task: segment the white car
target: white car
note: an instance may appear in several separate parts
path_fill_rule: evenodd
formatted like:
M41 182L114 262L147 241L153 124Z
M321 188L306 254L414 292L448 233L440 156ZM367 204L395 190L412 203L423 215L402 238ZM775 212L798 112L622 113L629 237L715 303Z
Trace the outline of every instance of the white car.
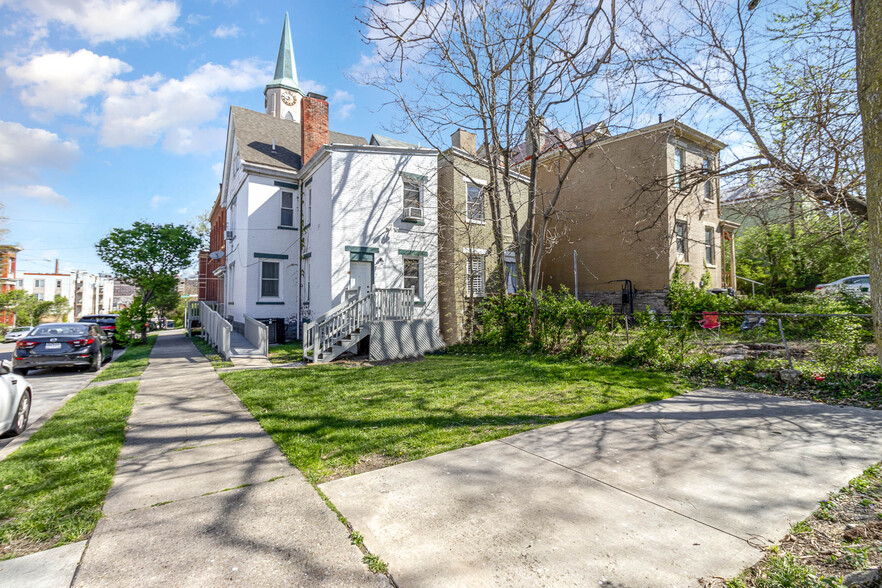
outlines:
M11 362L5 360L0 363L0 436L6 437L19 435L26 429L32 402L32 392L30 384L23 376L12 373L12 367Z
M820 284L816 286L815 291L819 293L831 293L839 291L857 295L869 295L870 291L870 279L869 275L857 275L844 278L825 284Z
M14 327L7 331L4 338L4 342L15 342L25 337L32 327L30 325L25 327Z

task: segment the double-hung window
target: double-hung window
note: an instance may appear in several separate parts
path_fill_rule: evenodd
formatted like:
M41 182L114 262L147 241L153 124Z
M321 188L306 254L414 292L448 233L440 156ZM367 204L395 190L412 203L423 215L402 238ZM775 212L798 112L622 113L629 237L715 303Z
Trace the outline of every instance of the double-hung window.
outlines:
M294 200L292 192L282 191L281 194L281 213L280 226L287 227L294 227Z
M705 227L705 263L712 266L715 264L715 229L712 227Z
M485 293L485 288L484 257L481 255L468 255L466 271L467 275L466 286L466 295L469 297L483 297Z
M686 222L677 220L675 223L675 235L676 251L681 260L688 261L688 244L687 240L688 234L688 226Z
M705 200L710 201L714 200L713 193L713 183L709 176L711 169L711 162L709 158L704 158L702 168L705 173L706 178L703 185L704 197Z
M506 290L508 294L515 294L518 289L517 263L513 260L505 260Z
M681 148L675 148L674 157L674 187L677 191L682 189L683 162L684 160L684 150Z
M485 222L485 217L483 195L483 188L472 184L467 184L467 202L466 217L468 221Z
M421 261L419 257L403 257L403 284L404 288L413 288L415 299L420 302L423 298L423 290Z
M403 205L406 211L412 208L421 209L420 184L415 181L405 179L403 183L404 187L403 200Z
M275 298L279 297L280 287L280 262L261 261L261 297Z

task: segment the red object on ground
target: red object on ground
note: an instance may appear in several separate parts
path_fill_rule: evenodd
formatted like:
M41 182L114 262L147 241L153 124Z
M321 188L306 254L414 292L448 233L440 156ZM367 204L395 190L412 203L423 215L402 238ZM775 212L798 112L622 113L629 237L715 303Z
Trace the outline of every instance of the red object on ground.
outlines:
M712 312L706 311L701 313L703 317L699 324L702 328L709 329L718 329L720 325L717 312Z

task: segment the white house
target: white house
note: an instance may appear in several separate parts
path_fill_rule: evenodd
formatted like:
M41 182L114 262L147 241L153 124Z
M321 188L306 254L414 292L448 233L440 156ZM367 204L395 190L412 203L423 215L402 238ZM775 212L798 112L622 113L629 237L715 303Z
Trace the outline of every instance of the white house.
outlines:
M57 295L67 299L70 305L70 309L64 320L73 321L84 315L110 313L113 307L114 282L112 277L104 274L94 274L77 270L73 270L68 273L51 273L17 272L16 277L16 288L34 295L40 300L53 300Z
M283 319L299 333L302 323L316 320L335 307L379 289L412 288L414 292L413 318L429 319L437 332L437 152L375 135L370 142L366 138L329 131L326 97L302 92L297 79L288 19L286 14L275 77L265 88L265 114L234 106L230 112L220 202L226 212L224 272L224 299L218 311L241 332L248 316L254 319Z

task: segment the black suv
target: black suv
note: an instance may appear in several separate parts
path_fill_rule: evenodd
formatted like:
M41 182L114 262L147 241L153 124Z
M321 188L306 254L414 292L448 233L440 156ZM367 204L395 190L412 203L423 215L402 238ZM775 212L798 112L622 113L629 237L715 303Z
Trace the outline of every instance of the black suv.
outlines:
M116 336L116 320L119 315L113 314L97 314L93 315L85 315L79 318L78 323L92 323L96 324L108 335L112 338L114 347L119 347Z

